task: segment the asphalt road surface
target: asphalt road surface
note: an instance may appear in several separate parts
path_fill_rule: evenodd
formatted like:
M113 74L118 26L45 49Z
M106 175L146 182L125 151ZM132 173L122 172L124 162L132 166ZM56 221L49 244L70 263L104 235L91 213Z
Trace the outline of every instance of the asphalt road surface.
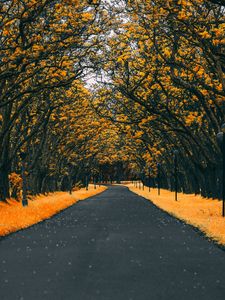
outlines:
M192 300L211 299L216 300L225 299L225 252L203 237L190 226L184 224L158 209L148 201L132 193L126 187L114 186L103 193L81 202L52 218L30 228L11 235L0 240L0 300L34 300L38 299L65 300L159 300L167 299Z

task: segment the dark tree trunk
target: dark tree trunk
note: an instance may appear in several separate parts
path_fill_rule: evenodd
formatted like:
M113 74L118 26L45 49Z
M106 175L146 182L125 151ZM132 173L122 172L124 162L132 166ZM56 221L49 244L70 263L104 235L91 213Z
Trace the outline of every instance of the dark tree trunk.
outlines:
M7 200L5 199L10 197L9 188L8 168L7 161L0 169L0 199L1 201L5 201Z

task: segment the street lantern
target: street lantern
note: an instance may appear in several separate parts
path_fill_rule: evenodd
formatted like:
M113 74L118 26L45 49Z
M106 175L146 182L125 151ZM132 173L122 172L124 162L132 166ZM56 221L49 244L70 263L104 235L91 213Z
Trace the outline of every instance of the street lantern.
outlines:
M220 146L221 146L222 154L222 188L222 215L224 218L225 214L225 122L221 127L221 133L220 131L217 135L217 140Z
M175 187L175 201L179 200L178 199L177 195L178 191L178 175L177 177L178 173L177 175L178 171L177 173L178 165L178 157L177 157L179 152L177 151L179 150L174 150L173 155L174 153L174 171Z
M20 155L20 157L22 161L21 167L22 183L22 204L24 207L28 205L27 194L27 185L25 171L25 160L27 156L27 153L25 152L21 152Z

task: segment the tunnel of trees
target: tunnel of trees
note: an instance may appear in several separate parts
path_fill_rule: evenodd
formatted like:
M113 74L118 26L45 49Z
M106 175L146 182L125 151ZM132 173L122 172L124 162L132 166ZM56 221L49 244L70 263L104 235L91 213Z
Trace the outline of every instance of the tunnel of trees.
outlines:
M177 150L179 189L187 193L200 193L206 197L221 198L222 166L222 152L216 136L225 120L225 3L221 0L111 0L6 0L0 2L0 193L0 200L5 202L8 197L19 197L22 182L21 167L24 163L28 189L31 195L59 190L69 190L77 184L84 184L87 176L96 181L115 181L141 179L147 184L157 185L158 172L160 168L160 183L165 188L174 190L174 150Z

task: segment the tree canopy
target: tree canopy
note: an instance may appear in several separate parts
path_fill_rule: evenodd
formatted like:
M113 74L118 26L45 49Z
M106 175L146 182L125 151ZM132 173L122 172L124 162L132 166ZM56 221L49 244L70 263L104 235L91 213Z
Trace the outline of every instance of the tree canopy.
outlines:
M22 0L11 1L0 2L0 84L1 88L0 105L0 195L2 200L16 195L21 171L21 152L28 154L25 158L29 192L33 194L61 189L70 189L78 181L84 182L86 176L92 176L94 180L119 180L123 178L141 178L146 181L149 173L155 185L159 163L162 186L174 189L173 152L178 148L179 172L179 187L187 192L201 193L205 196L220 197L221 167L221 150L216 139L216 135L224 121L225 71L225 14L224 1L193 0L151 0L117 1L95 0L90 1L70 0Z

